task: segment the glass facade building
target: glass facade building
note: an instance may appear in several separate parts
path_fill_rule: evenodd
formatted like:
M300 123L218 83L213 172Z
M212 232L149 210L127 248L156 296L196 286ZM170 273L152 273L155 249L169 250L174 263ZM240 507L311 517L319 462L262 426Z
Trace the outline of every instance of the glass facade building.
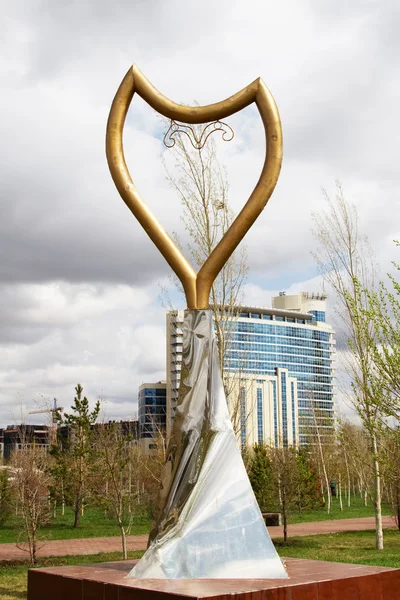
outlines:
M239 371L244 374L275 376L277 368L286 369L290 377L297 379L298 412L300 432L300 443L306 443L307 431L313 428L314 419L319 419L321 427L332 427L330 421L334 414L333 367L333 356L334 348L333 331L322 320L318 323L312 320L312 315L306 316L301 314L290 316L278 314L266 314L253 308L248 314L241 313L240 318L230 326L230 340L227 346L228 350L225 359L225 373L233 373ZM294 384L288 387L283 373L281 373L281 382L283 435L283 445L287 445L288 434L287 425L287 417L288 395L291 394L290 401L294 407ZM297 437L294 430L293 438Z
M325 322L325 295L304 293L293 296L282 295L273 299L273 308L242 307L240 317L233 317L229 325L229 337L224 367L224 377L234 377L238 372L243 382L247 377L255 389L251 394L244 385L240 398L241 427L239 444L243 445L263 440L276 446L308 443L310 431L314 431L317 422L321 433L332 431L334 414L333 363L335 348L334 332L331 326ZM167 416L172 423L178 393L180 370L180 358L183 311L171 311L167 318ZM255 433L250 433L248 413L251 409L255 414L252 427Z
M141 385L139 389L138 401L139 444L145 452L154 449L154 439L159 432L164 432L166 428L166 382L160 382L156 383L146 383Z

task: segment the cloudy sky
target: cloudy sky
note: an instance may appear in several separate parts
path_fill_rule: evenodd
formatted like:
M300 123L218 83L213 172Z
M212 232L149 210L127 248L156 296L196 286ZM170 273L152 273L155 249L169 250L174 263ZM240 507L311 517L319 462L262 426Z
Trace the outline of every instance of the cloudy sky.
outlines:
M396 256L392 240L400 235L399 215L400 97L399 51L400 5L396 0L308 0L228 0L193 2L189 0L16 0L2 4L0 47L0 126L1 130L0 163L0 426L18 420L21 412L44 406L47 400L57 396L61 405L69 407L78 381L91 400L102 397L107 417L131 418L136 411L137 389L142 382L165 378L165 312L159 300L160 286L166 282L169 270L119 197L109 175L104 153L105 126L112 97L129 66L134 62L162 93L180 103L211 103L228 97L261 75L275 96L281 115L284 134L284 160L281 178L270 202L247 239L250 271L245 300L252 305L268 305L276 291L316 290L320 286L312 256L311 213L324 208L321 186L333 194L335 178L342 181L347 198L358 206L361 230L368 235L384 272ZM124 137L127 161L139 191L169 231L180 231L179 205L165 179L162 162L162 124L140 98L134 98ZM229 121L235 128L235 142L218 146L228 171L231 202L236 209L243 205L259 176L264 154L264 138L259 115L250 107Z

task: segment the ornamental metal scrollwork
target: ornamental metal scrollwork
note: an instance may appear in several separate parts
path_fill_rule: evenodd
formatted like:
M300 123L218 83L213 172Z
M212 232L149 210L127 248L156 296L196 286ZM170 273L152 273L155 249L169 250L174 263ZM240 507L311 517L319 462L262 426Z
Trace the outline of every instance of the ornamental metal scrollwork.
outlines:
M209 136L216 131L222 131L222 139L227 142L231 141L234 137L234 131L227 123L217 120L207 124L204 128L199 136L194 128L189 125L183 123L179 123L172 119L171 119L169 128L165 134L163 140L164 145L168 148L172 148L176 142L175 136L178 134L185 134L194 148L198 150L203 148Z

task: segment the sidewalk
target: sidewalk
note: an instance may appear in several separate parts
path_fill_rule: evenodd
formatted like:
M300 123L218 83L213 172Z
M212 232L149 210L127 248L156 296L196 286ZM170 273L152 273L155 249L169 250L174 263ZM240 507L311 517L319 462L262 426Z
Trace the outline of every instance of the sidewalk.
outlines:
M364 517L358 518L326 521L316 522L300 523L288 525L288 536L292 537L297 536L304 536L354 531L372 530L375 529L375 517ZM283 526L275 527L268 527L271 538L283 537ZM395 520L390 516L382 516L383 528L395 527Z
M89 538L66 540L60 540L44 542L37 555L42 557L59 556L86 555L97 554L101 552L110 552L121 551L121 537L105 537L103 538ZM351 531L373 530L375 526L374 517L348 519L294 524L288 526L288 537L324 534ZM28 558L28 554L18 548L13 544L0 544L0 561ZM127 541L127 550L145 550L147 543L147 534L137 536L128 536ZM271 538L283 537L283 527L268 527ZM394 526L394 520L389 516L383 516L382 521L385 528Z

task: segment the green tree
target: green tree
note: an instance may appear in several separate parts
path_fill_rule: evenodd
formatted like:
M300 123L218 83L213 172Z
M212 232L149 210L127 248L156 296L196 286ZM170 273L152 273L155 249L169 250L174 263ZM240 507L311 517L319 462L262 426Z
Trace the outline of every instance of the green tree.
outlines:
M297 496L295 501L297 510L298 512L315 508L321 505L320 484L317 469L311 460L310 453L303 448L297 451L297 468L298 472L297 479Z
M389 490L389 499L398 523L400 519L400 472L399 468L400 430L398 426L400 415L400 281L392 274L388 272L389 284L380 281L378 290L362 288L362 281L357 280L357 285L368 298L368 304L362 309L362 318L372 325L374 333L372 341L374 365L374 369L370 375L381 401L380 409L382 416L380 428L381 454L383 458L386 483ZM400 266L396 261L392 261L398 275L400 271ZM400 246L399 242L395 241L396 246Z
M373 502L375 514L376 548L383 551L382 505L380 453L378 440L383 414L383 406L385 398L381 379L377 376L375 357L375 341L376 333L372 320L368 315L370 308L370 295L376 288L376 271L375 260L367 239L359 233L357 210L345 200L341 186L337 182L337 192L334 201L326 195L328 209L314 216L314 235L318 245L313 255L325 282L330 288L336 299L337 328L344 339L348 339L348 351L340 354L344 368L351 382L351 391L349 398L358 414L369 436L370 459L373 471Z
M394 427L387 427L382 437L382 444L384 447L384 476L387 492L387 498L392 509L392 514L394 515L398 529L400 530L400 429L398 425Z
M96 402L94 409L90 412L89 402L86 396L82 397L83 389L79 382L75 389L76 394L71 414L66 413L60 419L60 423L66 426L68 431L68 440L62 441L56 456L59 461L59 470L66 479L74 513L74 528L79 527L81 513L83 509L85 497L89 491L88 479L91 472L91 463L93 459L93 426L96 422L100 411L100 401Z
M4 524L8 517L11 511L11 488L9 478L9 469L6 467L0 468L0 525Z
M370 320L374 328L374 359L376 366L376 370L383 385L386 401L385 410L386 414L399 420L400 416L400 283L392 274L388 273L390 287L381 282L378 291L368 289L364 290L368 296L369 304L364 310L364 318ZM400 264L393 262L394 267L400 274ZM358 280L358 284L361 288L362 283ZM400 243L395 241L396 245L400 247Z
M267 447L261 444L256 444L253 449L249 470L249 476L250 482L260 508L261 512L268 512L274 509L273 488L272 465Z
M58 439L60 441L52 446L49 453L52 458L50 469L53 479L53 483L50 489L50 493L52 501L54 504L54 511L56 514L56 509L57 505L61 504L61 514L64 515L67 502L73 500L69 497L68 474L69 457L67 449L67 440Z

